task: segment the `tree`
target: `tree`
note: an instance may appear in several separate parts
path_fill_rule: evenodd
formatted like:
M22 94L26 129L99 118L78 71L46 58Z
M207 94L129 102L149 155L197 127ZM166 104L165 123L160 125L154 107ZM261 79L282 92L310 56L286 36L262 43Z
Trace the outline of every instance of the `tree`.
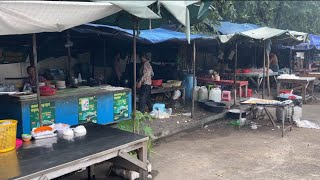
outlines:
M217 1L213 1L211 7L212 11L208 17L202 22L194 26L194 31L200 32L214 34L214 31L207 26L212 27L218 24L218 21L221 20L234 22L241 23L251 23L275 28L292 30L316 34L320 34L320 23L319 19L320 13L319 9L320 7L320 2L316 1L235 1L219 0Z

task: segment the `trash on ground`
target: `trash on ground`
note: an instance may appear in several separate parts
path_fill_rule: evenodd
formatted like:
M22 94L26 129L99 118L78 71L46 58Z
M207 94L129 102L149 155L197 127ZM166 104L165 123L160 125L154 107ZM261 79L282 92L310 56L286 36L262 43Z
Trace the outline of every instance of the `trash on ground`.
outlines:
M234 126L239 126L240 124L240 122L236 120L231 120L233 121L230 121L229 125Z
M258 127L256 124L252 124L251 127L252 130L256 130Z
M316 129L320 129L320 126L314 123L307 120L294 120L294 121L297 126L297 127L304 128Z
M191 117L191 113L182 113L183 116Z

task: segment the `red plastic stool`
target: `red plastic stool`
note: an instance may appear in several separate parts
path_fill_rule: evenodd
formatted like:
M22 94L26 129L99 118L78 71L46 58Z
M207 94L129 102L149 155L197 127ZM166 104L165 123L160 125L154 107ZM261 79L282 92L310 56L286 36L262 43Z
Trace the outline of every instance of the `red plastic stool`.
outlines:
M222 100L225 101L231 101L231 91L222 91Z
M247 89L247 95L248 97L252 97L252 89Z
M280 94L292 94L293 92L292 88L291 90L289 89L282 89L281 91L280 89Z

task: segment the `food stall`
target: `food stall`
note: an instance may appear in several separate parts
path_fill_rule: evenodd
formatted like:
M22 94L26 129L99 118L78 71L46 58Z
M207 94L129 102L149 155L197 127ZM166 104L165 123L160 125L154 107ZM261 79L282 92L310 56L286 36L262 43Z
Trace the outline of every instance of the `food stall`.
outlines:
M49 125L53 123L63 123L71 125L75 125L90 122L100 124L108 124L113 123L116 121L131 119L132 107L132 98L130 89L120 87L104 86L91 87L87 86L75 88L69 88L56 91L56 94L51 96L41 96L42 116L44 125ZM0 112L1 119L18 119L18 134L29 134L33 127L40 127L39 117L39 113L36 94L12 94L10 95L1 95L0 98L1 99Z
M283 88L284 84L294 84L295 86L291 88L294 91L302 91L302 97L303 103L305 103L310 99L315 98L313 94L314 90L314 81L317 79L314 77L298 77L294 75L282 75L277 78L277 94L280 94L281 89Z

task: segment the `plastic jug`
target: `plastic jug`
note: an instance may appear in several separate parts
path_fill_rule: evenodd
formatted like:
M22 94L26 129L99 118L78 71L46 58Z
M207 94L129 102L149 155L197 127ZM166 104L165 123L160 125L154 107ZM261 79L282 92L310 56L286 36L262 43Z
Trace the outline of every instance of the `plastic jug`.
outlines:
M220 88L216 87L217 88L212 88L210 91L209 96L209 100L211 100L215 102L221 102L221 95L222 93Z
M195 101L198 101L199 97L199 91L200 87L198 86L196 86L194 90L193 95Z
M197 99L202 100L208 100L208 91L206 87L205 86L201 86L199 90L199 98Z

